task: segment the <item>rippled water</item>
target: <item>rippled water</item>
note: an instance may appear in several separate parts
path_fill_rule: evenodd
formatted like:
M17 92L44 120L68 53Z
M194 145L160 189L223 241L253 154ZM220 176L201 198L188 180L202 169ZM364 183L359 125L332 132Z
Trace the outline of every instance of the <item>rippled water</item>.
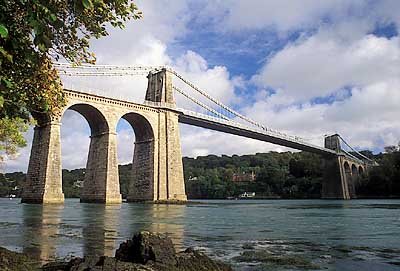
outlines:
M53 259L87 255L113 255L115 250L121 242L131 237L135 231L144 230L166 233L171 236L178 250L184 247L193 246L215 257L230 263L238 270L400 270L400 200L363 200L341 201L311 200L280 200L202 201L185 205L124 204L118 205L81 204L78 200L66 200L65 205L36 205L20 204L18 200L0 199L0 246L15 250L31 253L43 262Z

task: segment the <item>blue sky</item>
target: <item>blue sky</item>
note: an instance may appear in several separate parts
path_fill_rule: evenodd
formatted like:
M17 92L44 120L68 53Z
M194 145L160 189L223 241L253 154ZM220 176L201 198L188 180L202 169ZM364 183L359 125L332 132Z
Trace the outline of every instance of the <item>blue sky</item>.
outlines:
M382 150L384 146L396 144L400 141L400 42L399 34L400 18L400 1L394 0L279 0L210 0L166 1L138 0L137 3L144 16L143 20L129 22L125 30L110 29L110 36L91 43L99 64L138 65L169 65L212 95L246 115L267 126L308 139L312 143L322 146L324 134L339 133L351 144L360 149ZM212 154L247 154L261 152L287 150L279 146L182 125L181 130L182 150L184 155L193 156ZM63 164L65 168L85 167L89 140L89 128L85 120L78 113L67 111L62 120L62 144ZM78 78L73 80L64 80L65 85L80 89L98 90L105 95L137 101L143 100L146 87L146 79L120 79L110 78L91 80ZM118 127L118 157L120 164L132 161L134 133L127 123L121 121ZM5 162L4 171L26 170L30 146L22 150L18 159ZM27 133L28 141L32 139L32 130ZM182 102L181 107L191 106Z

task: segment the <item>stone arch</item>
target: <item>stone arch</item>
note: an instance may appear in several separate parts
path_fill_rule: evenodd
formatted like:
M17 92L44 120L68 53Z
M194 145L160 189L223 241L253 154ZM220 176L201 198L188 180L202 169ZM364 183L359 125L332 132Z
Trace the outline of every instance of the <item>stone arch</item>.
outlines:
M123 115L121 118L125 119L131 126L134 130L136 139L136 142L138 142L150 140L154 140L154 133L153 128L147 118L140 114L132 112Z
M152 126L149 120L143 115L133 112L129 112L120 117L127 121L132 128L135 134L135 143L132 165L132 171L127 200L130 201L148 201L154 200L155 197L154 192L156 188L154 187L155 183L155 161L154 153L155 145L155 134Z
M64 110L63 114L64 116L65 111L70 110L72 110L78 113L84 117L88 123L91 131L91 136L95 136L100 134L103 133L109 132L109 125L107 120L103 113L98 109L92 105L84 103L78 103L72 105L68 107Z
M357 176L358 174L358 170L356 165L354 164L352 164L351 168L352 174L353 176Z
M358 172L359 176L362 176L364 173L364 168L361 166L358 167Z
M122 201L119 190L118 173L118 169L116 163L116 142L115 133L109 130L112 126L107 118L107 111L103 110L91 104L82 102L84 103L75 103L66 107L63 113L68 110L72 110L83 116L86 120L90 128L90 141L89 150L87 158L85 174L80 198L82 202L117 203Z
M359 179L358 170L356 165L354 164L352 164L351 169L351 181L349 185L350 187L350 194L351 198L355 198L356 196L356 187L358 183Z
M349 164L346 160L346 162L344 162L344 168L346 176L349 175L347 176L351 176L351 169Z

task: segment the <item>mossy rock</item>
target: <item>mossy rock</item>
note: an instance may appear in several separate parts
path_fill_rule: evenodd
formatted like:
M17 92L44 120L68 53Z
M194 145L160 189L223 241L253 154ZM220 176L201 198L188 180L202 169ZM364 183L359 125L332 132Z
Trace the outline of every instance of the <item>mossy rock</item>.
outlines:
M37 270L41 267L39 263L28 256L22 253L13 252L4 248L0 247L0 270L5 271L26 271Z

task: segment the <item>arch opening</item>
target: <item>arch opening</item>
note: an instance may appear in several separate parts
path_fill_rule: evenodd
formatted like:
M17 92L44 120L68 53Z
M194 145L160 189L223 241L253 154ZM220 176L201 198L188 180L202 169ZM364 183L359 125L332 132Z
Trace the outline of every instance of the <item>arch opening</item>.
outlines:
M364 170L362 166L359 166L358 171L358 172L361 177L364 173Z
M130 139L124 138L123 139L127 146L120 146L118 157L126 157L126 153L131 153L132 165L130 172L126 177L126 168L123 168L123 177L120 171L120 182L121 192L128 201L151 201L155 199L154 190L155 190L154 177L155 166L154 159L154 131L149 121L144 116L137 113L130 112L122 116L118 123L118 126L124 126L124 123L132 128L134 135L134 144L130 143Z
M354 165L353 163L351 168L352 174L353 176L357 176L358 174L358 170L355 164Z
M108 200L107 196L109 176L112 176L113 169L108 164L110 143L109 132L109 125L107 119L99 109L92 105L83 103L79 103L66 108L62 117L62 130L66 129L69 135L66 139L62 137L62 158L73 159L68 161L69 164L75 162L75 168L84 168L73 173L65 171L62 174L64 189L67 182L75 197L79 195L81 202L105 202ZM65 120L65 116L72 116L72 119ZM75 180L69 180L72 174ZM67 156L63 151L68 150ZM62 159L64 163L67 161Z
M154 134L153 129L151 125L147 119L141 115L136 113L128 113L124 115L121 118L127 121L130 125L134 131L135 135L136 142L141 142L150 140L154 140Z
M90 143L90 127L86 119L78 112L71 110L67 110L63 115L61 119L61 131L60 136L61 160L62 170L61 174L62 182L62 190L66 198L79 198L83 184L84 176L86 171L86 167Z
M131 125L123 118L120 118L118 122L116 127L117 137L117 156L119 177L120 191L123 199L126 199L128 194L130 181L132 174L132 165L134 152L135 132Z
M354 164L352 164L351 169L351 180L349 184L350 190L350 194L351 198L355 198L356 196L356 187L358 183L359 179L357 166Z
M345 162L344 165L344 167L346 175L348 174L351 175L351 171L350 166L348 162Z
M106 119L104 116L98 109L91 105L87 104L75 104L66 109L68 110L72 110L79 113L81 115L86 119L89 125L91 132L91 136L97 135L109 131L109 127Z

